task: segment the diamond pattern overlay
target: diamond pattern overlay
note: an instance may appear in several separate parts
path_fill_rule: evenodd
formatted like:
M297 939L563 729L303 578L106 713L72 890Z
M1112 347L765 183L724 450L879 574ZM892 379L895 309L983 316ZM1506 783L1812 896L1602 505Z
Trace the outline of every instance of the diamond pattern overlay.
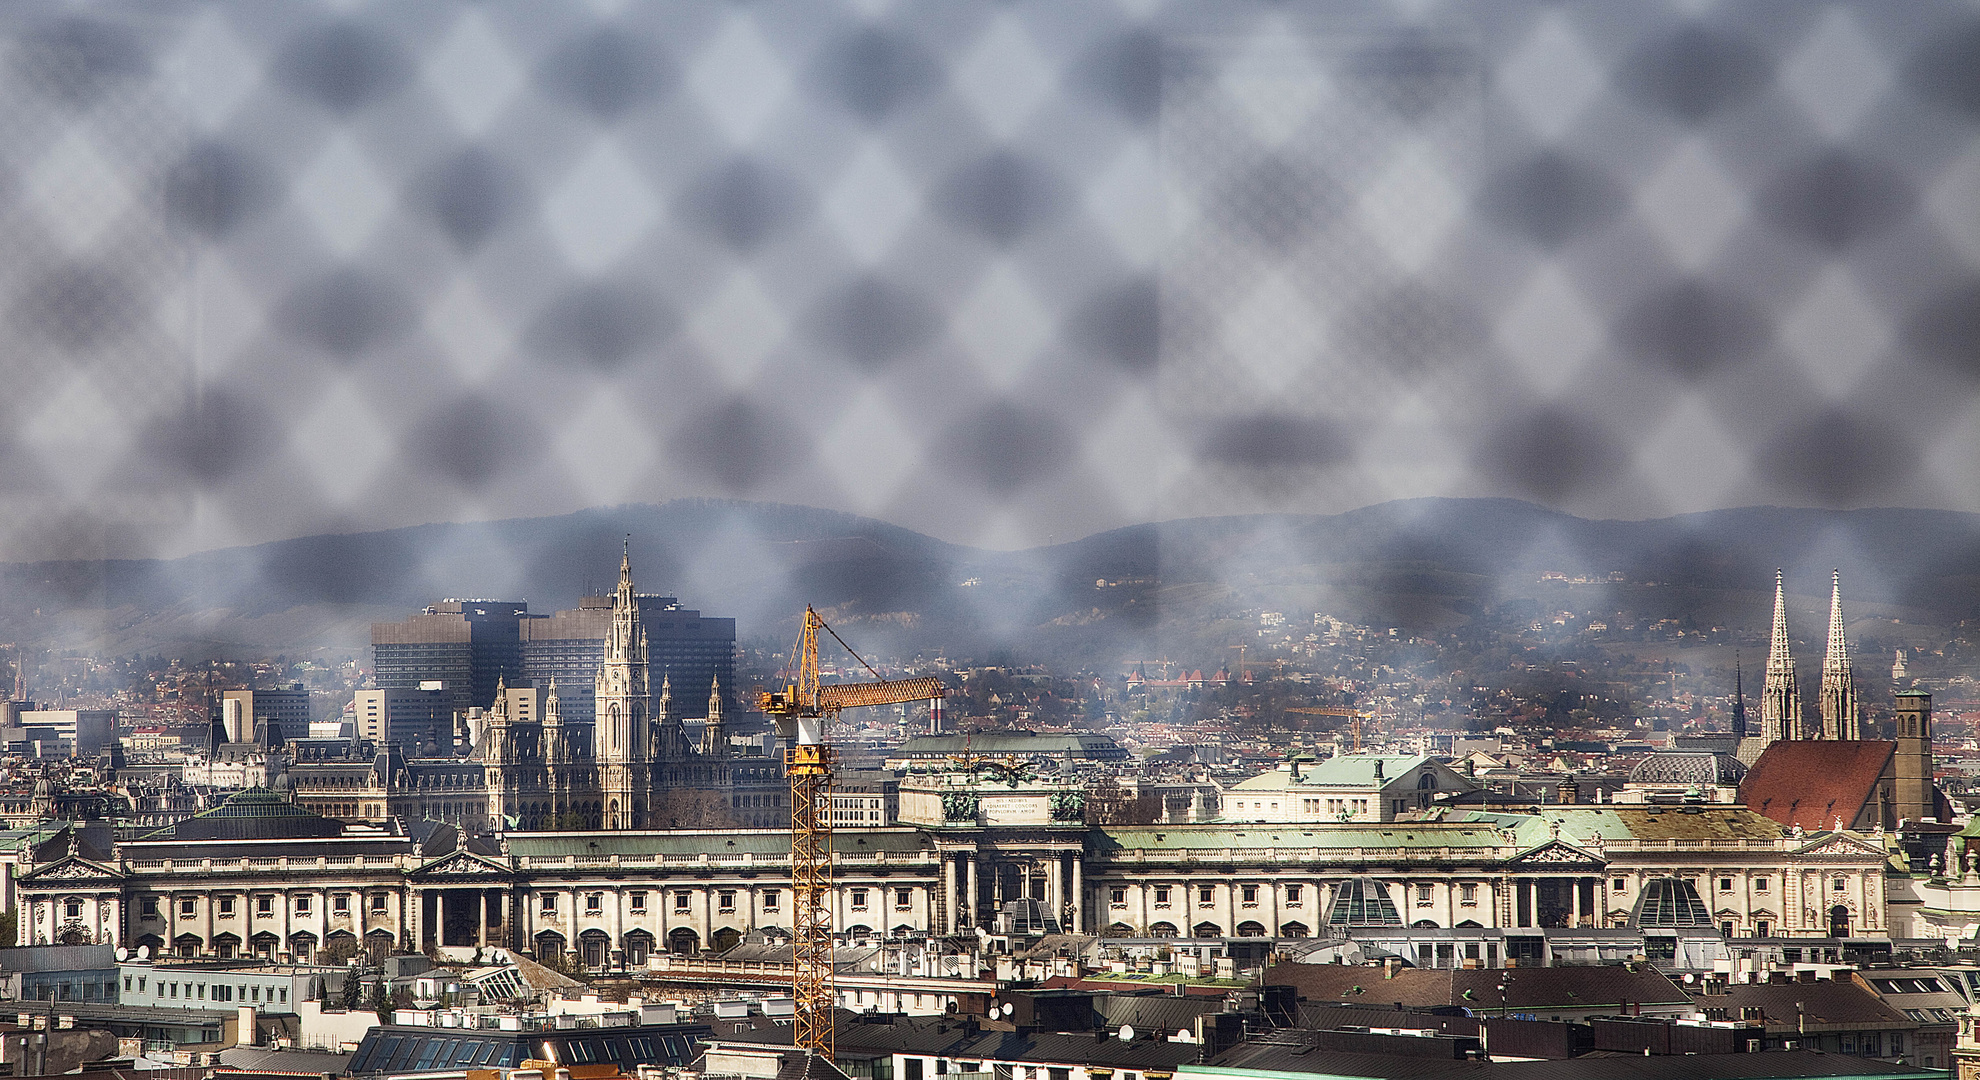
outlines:
M1980 13L1969 3L1629 4L1522 0L651 4L163 1L13 5L0 12L0 559L177 552L288 535L708 495L802 502L872 514L964 543L1034 543L1150 518L1279 509L1322 511L1423 494L1516 495L1584 514L1641 516L1741 503L1980 507Z

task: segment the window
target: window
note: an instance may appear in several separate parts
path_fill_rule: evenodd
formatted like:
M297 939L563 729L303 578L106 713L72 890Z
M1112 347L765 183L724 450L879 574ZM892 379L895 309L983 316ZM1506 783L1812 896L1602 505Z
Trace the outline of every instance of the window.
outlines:
M1832 891L1838 893L1846 892L1847 887L1847 878L1840 876L1832 878Z
M1416 906L1421 907L1431 906L1432 900L1432 886L1428 884L1417 884L1416 889Z
M256 915L264 917L273 916L274 897L267 895L256 896Z
M780 890L774 889L765 889L762 894L764 911L777 911L780 903Z
M1473 883L1462 883L1460 887L1460 904L1470 906L1477 906L1477 885Z
M389 909L389 897L387 893L372 894L370 908L373 913L386 913Z
M1110 887L1110 906L1118 908L1125 908L1127 903L1125 887Z
M181 918L193 918L196 914L196 900L188 898L180 900L179 909L179 914Z
M1734 879L1730 877L1719 877L1719 891L1723 893L1729 893L1733 891L1734 885Z
M1768 921L1761 920L1755 922L1755 936L1763 938L1768 937L1771 927Z
M1296 884L1290 884L1285 887L1285 902L1287 907L1298 907L1303 905L1303 886Z
M1729 939L1736 936L1736 927L1734 923L1730 921L1726 921L1721 924L1721 928L1722 936Z
M631 910L635 913L645 913L647 906L647 891L637 890L629 893L629 902Z
M235 913L235 901L233 897L222 897L217 900L217 915L222 918L232 918Z
M544 916L556 916L558 906L556 894L546 893L540 897L540 913Z
M82 916L83 905L81 899L69 899L64 902L64 912L65 918L78 919Z
M140 901L140 916L146 918L156 918L158 914L158 902L156 897L143 897Z
M868 905L868 890L863 888L855 888L850 891L850 901L852 909L858 911L866 910Z
M895 888L895 904L896 910L907 911L912 909L912 890L908 888Z
M1248 906L1255 906L1258 902L1258 886L1254 884L1247 884L1240 887L1241 902Z
M1753 879L1753 888L1755 892L1766 892L1769 890L1770 880L1768 877L1762 876Z
M736 904L736 894L734 890L719 890L718 895L718 910L722 912L734 912Z
M674 912L683 913L690 911L691 899L691 893L682 889L674 894Z
M1611 891L1619 893L1626 892L1628 884L1627 879L1623 878L1613 878L1611 884Z
M332 896L332 909L334 914L348 914L350 910L350 893L337 893ZM554 911L554 904L552 910Z
M1171 893L1172 891L1170 886L1156 886L1154 890L1155 904L1159 907L1168 907L1171 903Z
M602 912L602 892L588 892L585 897L585 914L598 914Z
M1215 895L1214 886L1204 885L1198 887L1198 907L1214 907Z

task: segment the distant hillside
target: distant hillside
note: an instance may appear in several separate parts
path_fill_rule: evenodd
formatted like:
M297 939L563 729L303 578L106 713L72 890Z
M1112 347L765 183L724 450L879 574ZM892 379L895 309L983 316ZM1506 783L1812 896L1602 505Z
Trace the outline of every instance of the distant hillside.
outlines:
M1763 624L1774 567L1785 567L1792 591L1809 603L1825 595L1830 568L1841 569L1852 605L1880 605L1927 623L1980 617L1980 516L1909 510L1831 511L1754 507L1646 521L1589 521L1510 500L1421 499L1383 504L1337 515L1259 515L1137 525L1046 548L1004 553L961 547L870 519L807 507L705 500L600 508L562 516L310 537L166 560L0 564L0 633L11 639L83 646L105 652L207 650L273 652L363 647L367 624L447 596L522 598L544 611L570 605L587 587L609 587L628 533L639 584L715 614L735 615L743 637L783 638L807 601L878 649L917 647L965 656L1005 648L1102 660L1190 636L1246 609L1316 610L1379 625L1449 625L1497 599L1532 593L1541 572L1624 581L1612 589L1619 603L1678 612L1708 606L1739 625Z

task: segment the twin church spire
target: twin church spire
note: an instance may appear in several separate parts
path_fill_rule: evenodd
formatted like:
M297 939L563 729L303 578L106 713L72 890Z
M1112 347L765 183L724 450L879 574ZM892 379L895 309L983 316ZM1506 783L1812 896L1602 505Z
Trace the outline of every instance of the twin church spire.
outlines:
M1861 711L1853 681L1841 602L1839 570L1833 573L1828 635L1818 705L1818 718L1805 718L1788 633L1783 574L1777 569L1771 640L1762 699L1761 738L1768 742L1806 739L1861 740Z

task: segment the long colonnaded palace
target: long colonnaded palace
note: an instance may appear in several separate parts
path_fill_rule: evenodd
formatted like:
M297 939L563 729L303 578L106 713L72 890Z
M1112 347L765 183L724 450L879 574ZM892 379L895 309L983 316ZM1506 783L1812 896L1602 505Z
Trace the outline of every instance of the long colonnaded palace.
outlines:
M1784 948L1830 954L1980 923L1980 873L1908 855L1918 823L1944 819L1943 797L1932 788L1931 697L1906 691L1897 695L1896 740L1783 739L1766 746L1748 770L1728 754L1655 754L1637 770L1626 801L1584 802L1564 783L1557 799L1524 805L1480 801L1469 777L1427 757L1352 753L1303 772L1295 764L1213 822L1120 826L1088 823L1082 782L1070 774L996 779L929 761L901 780L900 825L835 830L835 925L848 942L904 935L1069 932L1156 939L1290 939L1344 934L1416 958L1421 967L1606 961L1635 955L1725 957L1730 949ZM791 923L787 829L652 829L652 801L687 770L735 759L686 747L666 715L648 721L641 690L644 667L629 566L622 563L613 627L594 689L600 733L592 760L558 751L556 696L535 717L491 710L474 739L490 831L381 813L350 822L315 813L300 789L248 789L215 808L159 828L119 831L102 824L65 824L25 838L16 863L20 944L114 942L177 955L295 958L440 947L504 946L544 957L570 952L591 969L643 965L652 955L726 948L754 930L780 935ZM569 808L579 808L589 828L544 830Z

